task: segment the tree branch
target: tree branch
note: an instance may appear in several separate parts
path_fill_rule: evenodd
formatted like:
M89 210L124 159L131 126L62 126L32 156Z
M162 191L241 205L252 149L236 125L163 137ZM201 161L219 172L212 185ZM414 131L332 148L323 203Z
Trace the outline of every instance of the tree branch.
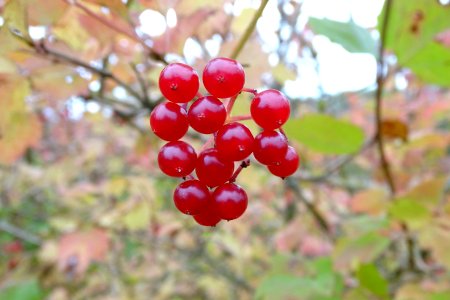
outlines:
M150 57L157 61L164 63L162 64L167 64L163 56L155 51L150 47L141 39L137 35L134 30L127 30L119 26L110 20L103 17L90 10L90 9L82 4L76 0L73 1L69 0L62 0L70 5L74 5L80 9L88 15L100 22L104 25L112 29L117 32L122 34L137 42L141 44L145 50L149 53Z
M303 176L299 175L293 177L301 181L312 182L321 182L327 179L336 172L351 162L355 159L366 150L372 146L376 142L376 138L374 137L369 140L356 152L346 156L338 160L328 167L320 175L312 176Z
M396 190L389 163L387 159L386 154L384 148L384 142L382 132L382 98L384 85L385 81L384 70L384 48L392 4L392 0L386 0L385 12L381 29L379 49L378 57L377 80L376 100L375 105L376 131L376 139L377 147L381 161L381 165L386 181L388 184L391 195L395 195Z
M268 0L262 0L260 5L258 9L250 22L247 27L237 44L230 56L230 58L235 59L237 58L248 40L253 32L256 26L258 20L261 16L268 2Z
M37 236L22 229L17 227L14 225L4 220L0 221L0 230L5 232L15 237L31 244L38 245L42 244L41 243L41 239Z
M312 215L318 224L319 226L326 235L331 236L331 229L327 221L311 202L306 199L300 189L297 182L291 177L289 177L285 179L285 181L286 187L293 191L297 198L305 205L307 209Z
M138 93L130 86L117 77L112 73L102 68L98 68L93 66L88 63L49 48L43 43L37 44L30 40L22 36L17 34L13 31L11 31L14 36L24 42L28 45L34 49L34 53L40 56L45 58L49 58L61 63L64 63L79 67L82 67L98 75L103 78L109 79L113 81L118 85L122 87L130 94L141 101L143 101L141 95Z

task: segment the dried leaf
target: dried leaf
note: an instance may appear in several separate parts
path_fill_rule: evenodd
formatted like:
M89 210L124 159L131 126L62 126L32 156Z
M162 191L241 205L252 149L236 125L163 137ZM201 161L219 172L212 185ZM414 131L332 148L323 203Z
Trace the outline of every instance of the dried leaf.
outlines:
M93 229L89 231L69 233L61 237L59 241L58 262L58 266L61 271L79 274L83 274L93 261L102 261L105 259L109 249L109 238L105 230L98 229Z
M388 139L394 139L401 138L405 143L408 139L409 130L407 124L404 122L400 120L396 119L391 119L389 120L387 119L382 121L381 126L381 131L383 136Z

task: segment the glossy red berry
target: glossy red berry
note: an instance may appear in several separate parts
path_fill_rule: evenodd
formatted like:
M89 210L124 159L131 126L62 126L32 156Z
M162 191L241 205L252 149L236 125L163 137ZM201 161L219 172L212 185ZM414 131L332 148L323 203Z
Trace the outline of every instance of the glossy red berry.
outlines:
M188 116L189 123L193 129L199 132L204 134L208 134L213 133L220 129L226 120L227 114L225 107L220 100L213 96L206 96L200 98L193 103L189 109Z
M158 105L152 112L150 116L150 125L153 132L160 138L167 141L174 141L179 139L185 135L188 129L189 125L187 114L184 108L183 108L177 104L170 102L165 102Z
M229 160L223 160L221 159L217 149L213 148L202 151L198 156L196 167L196 173L199 180L203 183L210 187L215 187L224 183L230 179L233 173L234 169L234 162Z
M210 201L206 208L199 214L193 216L194 220L199 224L203 226L214 227L222 220L219 214L217 209L214 204L213 201Z
M288 142L285 136L281 133L277 131L268 130L264 130L259 134L255 138L254 149L253 153L256 160L263 164L268 165L274 165L279 164L284 157L286 153L288 146Z
M231 220L239 218L245 211L247 207L248 203L248 198L246 192L239 186L233 183L227 183L216 188L212 195L213 200L221 218L225 220Z
M252 101L250 110L252 118L258 125L264 129L271 130L277 129L283 125L288 120L290 113L290 104L288 100L282 93L277 90L271 89L258 93Z
M295 173L298 168L299 164L299 157L294 147L288 145L288 149L284 157L281 161L279 165L272 165L268 166L269 171L274 175L283 178L287 177Z
M246 126L242 124L237 122L233 122L225 125L217 132L216 139L216 147L222 159L227 160L237 161L242 160L246 158L251 154L253 150L254 138L250 130Z
M184 177L190 174L194 170L196 162L197 156L195 151L190 145L185 142L181 141L173 141L164 145L160 150L158 157L158 163L161 170L163 172L169 176L176 177Z
M242 65L233 59L223 58L216 58L209 61L204 70L202 78L204 86L208 92L218 98L226 98L231 97L239 93L245 85L245 74Z
M179 211L185 214L191 215L195 215L201 213L207 207L208 203L212 201L210 192L206 185L202 183L198 180L188 180L179 184L175 190L173 196L174 203Z
M199 89L199 78L197 72L191 67L185 64L179 63L171 63L164 68L160 74L159 81L159 86L160 90L164 97L173 102L178 103L184 103L188 102L193 99L196 95Z

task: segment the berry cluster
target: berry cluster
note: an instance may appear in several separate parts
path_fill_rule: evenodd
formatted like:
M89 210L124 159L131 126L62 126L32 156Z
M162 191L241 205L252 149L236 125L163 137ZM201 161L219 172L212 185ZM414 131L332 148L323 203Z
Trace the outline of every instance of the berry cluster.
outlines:
M244 88L245 76L243 66L234 60L226 58L217 58L210 60L203 71L202 79L205 89L212 95L202 96L199 92L199 77L192 67L179 63L172 63L165 67L160 74L159 85L162 94L169 101L159 104L152 112L150 118L151 129L159 138L168 141L159 151L158 162L161 171L170 176L185 179L174 191L173 200L178 210L185 214L192 215L197 223L206 226L215 226L219 221L237 219L245 212L248 202L247 194L240 186L234 183L241 170L249 165L249 157L252 153L257 161L267 166L271 173L282 178L292 175L298 169L299 157L294 148L288 145L287 138L280 127L288 120L290 113L290 105L288 99L278 90L271 89L260 92ZM230 117L231 111L238 94L243 91L253 93L254 97L251 103L251 116ZM192 146L180 140L188 130L189 126L200 134L213 134L198 155ZM236 120L252 119L263 129L255 138L247 127ZM235 171L235 162L240 162ZM196 97L192 104L187 104ZM192 175L195 169L196 178Z

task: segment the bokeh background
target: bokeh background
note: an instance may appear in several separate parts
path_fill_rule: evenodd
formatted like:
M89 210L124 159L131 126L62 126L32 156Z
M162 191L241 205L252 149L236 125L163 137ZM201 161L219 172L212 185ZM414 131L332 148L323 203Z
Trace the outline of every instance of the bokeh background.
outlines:
M0 4L0 300L133 299L265 299L358 300L363 299L434 300L450 299L450 181L450 4L448 0L136 0L2 0ZM216 228L203 228L174 208L171 193L180 180L166 177L160 172L155 159L162 142L151 133L148 123L149 112L163 100L157 86L159 73L167 62L182 61L201 71L208 60L218 56L235 56L245 67L247 88L278 88L291 100L292 117L284 129L302 158L298 172L284 181L273 176L256 161L242 172L237 181L249 193L249 208L240 220L219 223ZM243 116L249 113L250 95L241 94L232 113ZM198 150L207 139L190 132L185 138ZM255 134L260 130L252 121L244 121Z

